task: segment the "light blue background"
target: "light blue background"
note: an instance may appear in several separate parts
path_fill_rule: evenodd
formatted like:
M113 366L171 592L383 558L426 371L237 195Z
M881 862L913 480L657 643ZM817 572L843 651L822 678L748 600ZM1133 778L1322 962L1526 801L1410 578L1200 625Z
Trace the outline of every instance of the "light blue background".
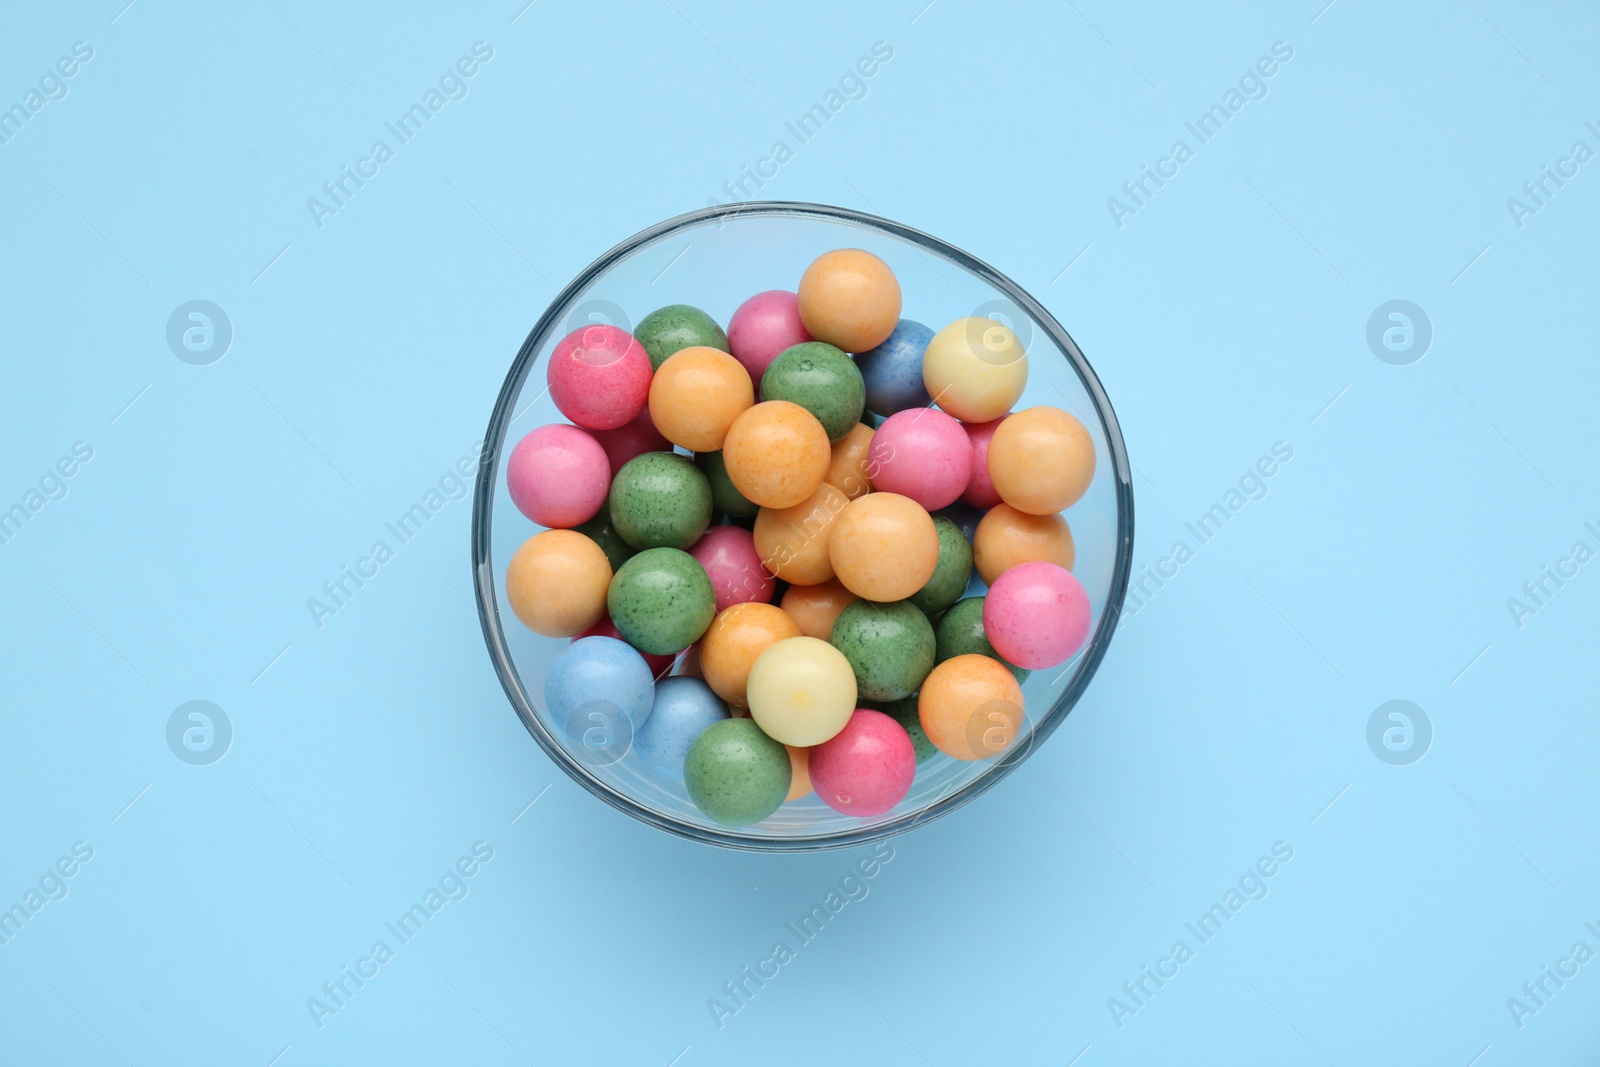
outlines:
M1594 429L1598 164L1590 163L1519 229L1505 202L1599 123L1593 4L1462 0L1191 4L814 3L779 10L701 0L342 6L258 0L228 6L117 1L7 9L0 32L0 104L10 106L79 39L95 56L0 152L4 382L0 506L10 506L79 440L95 455L0 553L5 692L0 897L11 903L80 840L95 856L0 952L4 1064L805 1063L1582 1063L1600 1047L1600 961L1585 967L1519 1029L1505 1003L1600 924L1593 649L1600 567L1588 565L1519 630L1505 603L1600 521ZM558 287L614 242L721 193L880 39L895 56L760 193L876 211L941 236L1004 270L1052 308L1095 365L1117 409L1137 471L1137 567L1152 564L1278 440L1295 458L1123 628L1082 704L1020 772L961 812L900 839L869 888L719 1030L706 1006L868 851L793 857L721 854L631 823L566 780L517 723L490 669L468 593L469 501L452 502L321 630L304 604L478 441L511 356ZM495 55L442 112L320 230L304 203L480 39ZM479 840L495 857L320 1030L305 1005ZM1121 229L1105 205L1279 40L1294 58ZM1122 1028L1106 1005L1279 840L1295 857ZM166 348L167 316L191 298L226 308L236 336L221 362L192 367ZM197 697L225 708L236 735L220 763L190 767L166 747L167 716ZM1425 708L1436 735L1420 763L1380 763L1364 740L1372 709L1399 697ZM1367 316L1395 297L1424 307L1436 334L1421 362L1392 367L1367 348Z

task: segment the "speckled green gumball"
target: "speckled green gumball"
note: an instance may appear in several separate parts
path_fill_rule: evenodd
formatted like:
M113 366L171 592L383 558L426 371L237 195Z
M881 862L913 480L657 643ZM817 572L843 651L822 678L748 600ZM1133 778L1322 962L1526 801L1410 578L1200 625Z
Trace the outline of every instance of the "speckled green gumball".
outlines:
M611 487L608 506L611 522L623 540L639 549L664 547L686 549L694 544L710 525L712 498L710 483L703 472L687 457L669 452L646 452L629 461L617 472Z
M656 655L670 655L682 651L703 635L715 616L715 593L703 566L686 552L673 548L650 548L632 557L614 574L607 593L607 608L614 625L625 640L640 651Z
M923 613L908 601L882 604L859 599L845 608L836 618L829 642L844 655L856 675L859 697L875 701L892 701L901 699L916 691L935 664L936 643L933 628Z
M936 631L936 658L939 663L960 655L975 654L992 657L1009 668L1020 684L1030 675L1030 671L1013 665L1000 658L985 635L982 618L984 597L980 596L960 600L946 611L940 619Z
M899 700L880 704L878 709L894 718L906 731L913 743L916 762L920 764L939 751L928 738L921 724L918 708L918 696L914 694Z
M788 348L773 361L762 375L760 386L761 401L783 400L795 403L809 411L822 423L831 441L838 441L850 432L861 420L865 407L865 386L863 377L853 360L837 347L820 342L805 342Z
M934 514L933 519L938 535L939 546L936 567L933 575L921 590L908 599L911 603L928 615L938 614L957 602L962 596L970 582L973 566L972 548L958 526L950 518Z
M764 733L751 718L729 718L715 723L698 735L685 758L684 781L690 798L708 818L727 826L748 826L770 816L784 801L791 785L791 762L785 747Z
M635 548L622 539L612 522L607 508L602 508L593 518L574 529L595 541L603 551L614 573L636 552Z
M717 510L734 518L754 518L759 510L758 506L739 493L728 476L723 455L720 451L696 453L695 463L706 476L710 486L714 506Z
M688 305L674 304L657 309L646 316L634 331L634 335L649 355L653 370L657 370L668 357L682 349L695 346L706 346L725 352L729 351L728 339L722 327L704 311Z

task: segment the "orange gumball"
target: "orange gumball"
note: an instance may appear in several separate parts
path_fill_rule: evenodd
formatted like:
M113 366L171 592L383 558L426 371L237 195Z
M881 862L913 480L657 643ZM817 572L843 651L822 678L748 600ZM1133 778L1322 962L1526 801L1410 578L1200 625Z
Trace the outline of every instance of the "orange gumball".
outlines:
M778 641L802 635L795 621L777 606L755 602L747 602L732 605L717 615L699 644L701 669L706 683L719 697L738 708L747 706L746 689L751 668L761 653Z
M868 454L874 435L874 429L859 422L842 438L832 445L832 457L825 481L843 491L848 498L852 500L873 491L868 466L869 458Z
M820 584L808 586L793 585L784 593L780 607L795 620L803 635L829 641L834 623L846 606L860 599L835 578Z
M918 715L926 736L940 751L957 759L969 761L992 758L1008 750L1023 727L1023 694L1010 669L991 656L968 654L957 656L938 664L924 681L918 698Z
M789 508L777 509L761 508L756 518L753 531L755 547L763 566L782 580L796 586L818 585L831 579L834 573L829 558L830 530L849 502L844 492L832 485L823 482L806 500Z
M673 353L655 372L650 385L648 404L651 420L658 431L671 443L693 452L717 451L722 448L730 427L738 416L755 404L754 386L746 369L728 353L704 346L692 346Z
M721 445L724 467L735 488L747 499L763 508L789 508L804 501L822 484L831 464L831 447L824 426L805 408L787 401L767 401L750 407L736 418Z
M991 586L1001 574L1018 564L1039 561L1049 562L1070 571L1075 560L1075 546L1067 520L1058 514L1034 515L1019 511L1004 502L992 508L977 525L973 540L973 559L980 578Z
M809 748L785 745L791 764L791 786L785 801L798 800L812 793L813 788L809 772Z
M798 288L799 315L811 337L855 354L874 348L887 339L898 323L902 304L901 290L894 273L882 259L861 249L848 248L830 251L815 259L804 272Z
M1014 509L1034 515L1051 515L1069 507L1083 496L1093 479L1096 463L1094 441L1080 420L1057 407L1041 406L1022 410L1005 418L994 431L987 453L987 468L995 491Z
M920 590L932 576L938 563L939 539L936 526L926 510L908 497L891 493L871 493L849 503L835 523L829 537L829 555L835 573L844 586L864 600L888 602L906 599Z
M508 564L505 581L507 597L514 613L528 628L545 637L569 638L594 626L605 612L607 591L613 574L605 554L593 539L571 530L553 529L531 536L515 553Z

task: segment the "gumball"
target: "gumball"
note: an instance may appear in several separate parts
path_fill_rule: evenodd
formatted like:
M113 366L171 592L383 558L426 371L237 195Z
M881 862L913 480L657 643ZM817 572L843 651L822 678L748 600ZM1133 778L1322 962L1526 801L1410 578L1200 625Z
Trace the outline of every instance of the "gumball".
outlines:
M899 700L884 704L878 709L892 718L905 730L913 745L916 763L920 765L938 751L929 739L922 726L918 713L918 696L912 695Z
M938 664L925 681L918 698L918 715L929 740L944 754L967 761L991 758L1007 751L1023 725L1023 696L1017 681L997 659L979 655L962 655Z
M649 389L649 412L654 424L667 440L693 453L721 449L730 427L738 416L754 404L754 386L743 366L729 354L710 347L697 346L682 349L668 357L656 372Z
M1028 669L1042 669L1060 665L1081 649L1089 636L1092 611L1086 591L1071 572L1050 562L1028 562L1008 569L993 582L985 599L982 622L989 640L1004 659Z
M985 634L983 619L985 597L979 596L960 600L945 611L935 627L936 645L936 660L940 662L964 655L982 655L991 657L1006 666L1020 684L1030 675L1030 671L1006 662L997 653Z
M702 680L681 676L662 679L655 684L653 707L643 727L635 729L632 748L646 766L664 777L682 781L686 756L693 743L705 729L728 718L728 711Z
M707 347L725 352L729 351L728 337L717 323L705 312L688 305L676 304L660 308L646 315L634 330L634 336L648 354L652 369L657 371L667 358L681 350L692 347Z
M607 324L589 324L572 331L555 346L546 368L550 395L557 408L576 425L592 430L608 430L623 426L640 413L651 387L651 362L645 350L628 332Z
M603 448L589 434L573 425L553 424L537 428L522 438L511 452L506 469L507 485L512 501L524 515L540 525L555 528L570 528L591 519L604 503L611 473Z
M937 529L927 511L906 496L878 491L848 503L830 533L829 555L835 574L848 590L864 599L885 602L907 599L923 587L933 575L938 562L939 540Z
M717 526L709 529L690 550L690 554L702 565L711 581L716 597L716 609L720 612L734 604L746 602L770 603L775 591L774 576L763 566L752 534L743 528L734 526Z
M841 732L810 750L809 769L812 784L819 798L831 808L844 814L860 817L876 816L894 807L908 794L916 769L915 749L906 731L891 717L877 710L857 709Z
M795 620L803 635L829 641L835 621L844 608L859 599L835 578L818 585L806 586L794 585L784 593L780 607Z
M770 290L753 296L740 305L730 320L727 332L730 352L746 367L752 379L758 380L773 360L786 349L813 339L800 319L798 298L795 293L782 290Z
M629 544L640 549L661 547L687 549L698 541L710 524L712 497L708 480L689 458L670 452L647 452L629 461L617 474L610 491L609 512L617 533Z
M831 449L827 434L817 418L798 405L785 401L767 401L749 408L736 419L727 433L722 457L734 489L761 507L787 508L806 500L822 483L831 463Z
M769 365L760 380L760 398L764 401L783 400L798 404L813 414L821 422L831 441L837 441L844 437L858 424L864 410L865 392L861 374L849 357L835 346L813 341L793 346L782 353Z
M733 518L749 518L755 516L760 507L743 496L733 484L727 473L725 461L721 451L696 453L695 462L706 476L711 487L714 509Z
M859 699L890 701L906 697L917 690L935 664L935 637L933 628L925 615L908 601L886 604L859 600L844 609L835 622L829 642L844 655L854 671Z
M810 794L813 788L809 774L809 755L811 749L793 746L786 746L791 762L791 785L785 801L798 800Z
M845 726L856 706L857 692L854 674L844 655L825 641L797 635L775 643L762 652L749 672L747 695L752 718L766 734L787 745L809 747L830 739Z
M876 431L868 454L873 486L879 491L903 494L931 511L953 504L967 487L971 473L971 443L960 422L942 412L929 408L918 408L891 415Z
M988 449L987 468L995 490L1005 502L1020 511L1046 516L1063 510L1080 500L1092 481L1096 464L1094 442L1080 420L1059 408L1041 405L1018 412L1004 419L994 432Z
M777 509L762 508L753 527L755 547L763 564L779 578L796 586L816 585L828 581L834 574L829 557L830 530L849 502L843 491L824 482L805 500L789 508Z
M732 606L718 614L700 643L700 662L704 678L718 696L737 707L747 706L747 682L753 665L762 653L779 641L801 634L793 620L779 608L771 604L741 603Z
M750 719L736 718L719 721L703 731L690 747L684 762L683 777L689 797L706 817L727 826L746 826L760 821L776 811L789 792L792 777L790 758L783 744L769 737Z
M606 452L613 474L634 457L649 451L671 451L672 446L655 427L647 408L643 408L635 418L614 430L594 431L592 435Z
M508 563L505 580L506 595L515 615L531 630L546 637L568 638L592 626L606 610L606 590L613 577L604 552L588 537L570 530L546 530L526 540Z
M636 552L636 548L626 542L617 531L611 520L609 510L603 507L592 519L573 528L596 542L605 554L613 573Z
M575 714L587 708L610 716L620 715L628 723L627 734L634 737L651 716L654 697L653 677L644 660L637 651L622 641L611 637L593 636L574 641L557 655L547 670L544 690L547 713L560 729L570 725Z
M879 345L856 355L855 362L864 378L867 408L884 417L903 410L928 407L933 403L924 387L922 369L925 350L934 333L929 327L909 319L901 319L887 339Z
M982 423L964 423L963 427L967 434L972 448L972 468L970 480L960 499L964 503L980 509L992 508L1001 502L1001 497L994 487L987 468L987 458L989 445L995 430L1006 416Z
M1021 396L1028 377L1027 356L1012 330L993 319L980 317L959 318L942 329L929 341L923 360L924 387L940 408L964 422L984 422L996 419L1008 412Z
M938 559L933 575L919 591L909 598L909 602L925 614L931 616L943 611L961 599L970 581L973 565L973 550L960 529L952 520L942 515L933 515L939 540Z
M813 337L848 352L859 352L879 346L889 337L898 322L902 299L899 283L886 263L867 251L850 248L827 252L809 264L799 284L798 305L802 322Z
M1002 573L1022 563L1042 561L1070 570L1075 560L1075 547L1068 523L1060 514L1034 515L1019 511L1007 504L1001 503L992 508L979 524L973 542L973 557L982 580L991 586Z
M597 623L573 637L573 642L592 637L599 636L624 640L608 615L603 615ZM641 654L654 678L660 678L669 671L674 662L674 657L670 655Z
M604 602L622 638L642 652L662 655L675 654L700 638L715 616L715 594L706 572L692 556L678 549L661 547L648 549L627 560L612 579Z
M825 477L826 482L842 490L847 498L854 499L872 491L873 487L870 477L869 451L874 435L874 429L858 422L850 431L832 444L830 467Z

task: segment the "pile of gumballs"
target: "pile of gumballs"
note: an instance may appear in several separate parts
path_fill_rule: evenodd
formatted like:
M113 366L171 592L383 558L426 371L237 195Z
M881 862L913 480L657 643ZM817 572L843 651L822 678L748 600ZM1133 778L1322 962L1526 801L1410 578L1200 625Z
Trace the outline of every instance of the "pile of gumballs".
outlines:
M884 814L907 796L919 765L930 759L983 760L1002 755L1025 729L1022 679L1073 658L1089 639L1092 605L1074 574L1074 540L1062 512L1085 494L1095 473L1094 441L1078 418L1052 405L1012 411L1028 380L1028 357L1013 330L989 317L960 317L937 331L901 317L901 286L886 262L861 249L837 249L812 261L794 291L772 290L748 298L723 328L706 312L680 303L654 310L631 332L603 323L580 326L556 344L547 363L548 394L569 423L540 426L518 441L505 466L510 500L541 527L513 554L505 574L506 599L521 622L541 636L572 639L544 673L546 713L575 738L629 736L622 757L683 788L703 814L721 825L749 826L813 792L834 811L865 818ZM987 592L969 597L974 571Z

